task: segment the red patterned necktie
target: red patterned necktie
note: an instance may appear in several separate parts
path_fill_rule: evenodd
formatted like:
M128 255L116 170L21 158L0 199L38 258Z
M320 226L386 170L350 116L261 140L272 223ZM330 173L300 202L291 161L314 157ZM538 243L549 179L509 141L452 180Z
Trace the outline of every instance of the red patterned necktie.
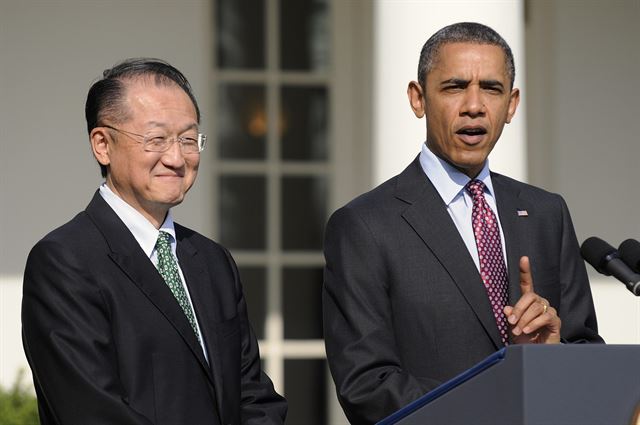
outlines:
M479 180L472 180L464 187L473 198L472 223L478 253L481 277L484 283L502 341L506 346L508 342L508 330L506 318L503 312L508 297L507 293L508 281L501 243L500 231L496 216L486 201L484 195L485 184Z

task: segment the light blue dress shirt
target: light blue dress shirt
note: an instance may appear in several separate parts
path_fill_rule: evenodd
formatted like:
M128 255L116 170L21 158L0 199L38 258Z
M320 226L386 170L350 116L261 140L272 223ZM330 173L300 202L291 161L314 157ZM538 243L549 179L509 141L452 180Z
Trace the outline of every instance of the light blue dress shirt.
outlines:
M471 197L464 187L471 180L468 176L437 156L423 143L419 159L422 168L426 175L432 183L446 205L447 209L473 260L479 271L479 258L472 226L472 212L473 202ZM496 203L496 199L492 184L488 158L482 169L476 178L485 184L485 199L495 214L499 224L503 256L507 266L504 235L502 229Z

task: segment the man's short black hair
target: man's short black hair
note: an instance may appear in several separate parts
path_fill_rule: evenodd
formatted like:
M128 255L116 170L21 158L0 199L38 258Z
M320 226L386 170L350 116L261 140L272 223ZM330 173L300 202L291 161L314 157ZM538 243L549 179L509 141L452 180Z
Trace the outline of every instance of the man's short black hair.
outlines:
M189 97L195 107L198 124L200 120L200 111L190 84L184 75L174 67L163 60L152 58L130 58L119 63L103 72L103 77L92 85L88 93L85 108L85 115L89 135L93 129L104 124L105 117L113 123L120 123L126 121L130 113L124 103L126 92L126 81L142 77L152 77L157 85L177 84ZM104 178L107 174L107 167L100 164L101 173Z
M460 22L444 27L431 36L423 46L421 51L418 69L418 81L423 90L426 90L426 79L427 75L433 68L438 59L438 55L441 49L445 44L454 43L464 43L485 44L498 46L503 50L505 57L505 63L508 76L510 80L510 85L512 89L515 77L515 66L512 52L506 41L493 29L485 25L472 22Z

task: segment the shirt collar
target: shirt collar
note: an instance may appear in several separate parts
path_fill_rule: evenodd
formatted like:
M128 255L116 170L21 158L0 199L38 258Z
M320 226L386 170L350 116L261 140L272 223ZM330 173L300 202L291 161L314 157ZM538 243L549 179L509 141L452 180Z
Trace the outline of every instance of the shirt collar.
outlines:
M99 187L99 193L107 203L114 211L133 235L136 240L147 256L151 258L160 231L164 231L168 233L172 236L172 250L175 254L175 229L171 211L169 210L165 219L159 230L138 211L117 195L104 183Z
M419 158L420 163L423 170L447 206L454 201L456 197L462 193L465 186L471 179L465 174L455 168L451 165L434 154L427 146L425 141L422 146ZM491 180L489 166L489 160L487 159L482 169L476 178L484 183L487 191L491 196L495 197Z

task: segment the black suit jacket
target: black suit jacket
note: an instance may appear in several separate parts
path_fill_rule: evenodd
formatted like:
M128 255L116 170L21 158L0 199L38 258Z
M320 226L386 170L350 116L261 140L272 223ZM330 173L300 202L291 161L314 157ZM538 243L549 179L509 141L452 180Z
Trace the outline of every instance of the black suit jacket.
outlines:
M176 224L177 254L194 305L194 309L208 350L208 362L186 317L166 284L128 229L97 192L86 210L38 242L28 257L24 281L22 315L24 348L33 373L42 424L121 424L282 424L287 404L274 390L269 378L261 371L257 342L248 322L245 302L236 267L229 253L221 246L193 231Z
M341 404L352 423L374 423L493 353L502 345L490 304L478 271L441 198L424 173L417 158L402 173L354 200L333 214L326 228L325 251L326 264L323 294L324 328L328 360ZM594 310L587 276L566 205L561 197L494 173L492 179L507 252L510 302L520 299L519 258L525 254L530 257L535 291L550 302L562 319L562 337L567 341L602 341L598 335ZM528 216L519 216L517 210L527 211Z

